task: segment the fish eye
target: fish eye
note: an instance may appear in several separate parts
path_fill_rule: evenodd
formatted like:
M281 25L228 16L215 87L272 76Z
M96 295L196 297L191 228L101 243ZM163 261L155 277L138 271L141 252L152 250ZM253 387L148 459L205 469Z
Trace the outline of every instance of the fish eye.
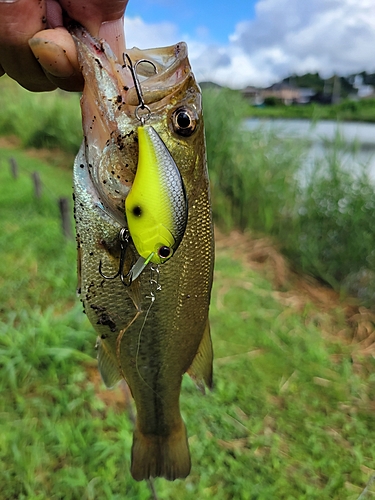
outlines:
M158 249L158 253L159 257L165 259L171 256L171 252L172 252L171 248L167 246L163 246Z
M197 123L197 118L196 114L193 110L186 107L181 107L174 111L172 118L172 123L174 131L178 134L184 136L190 136L194 131L196 127Z

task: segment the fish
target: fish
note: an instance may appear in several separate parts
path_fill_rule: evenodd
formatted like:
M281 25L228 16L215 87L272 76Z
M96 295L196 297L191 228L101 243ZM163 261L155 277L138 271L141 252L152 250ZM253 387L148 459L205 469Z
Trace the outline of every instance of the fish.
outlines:
M137 48L126 50L127 56L136 66L145 105L149 111L143 128L136 114L139 98L126 56L119 60L105 41L96 39L80 26L72 26L71 30L85 83L81 99L81 108L84 139L74 163L74 213L76 225L78 280L78 292L87 316L97 333L97 346L98 367L105 385L110 388L125 379L133 396L137 413L131 452L131 475L136 481L157 477L173 480L186 477L190 473L191 461L185 424L182 419L179 405L182 377L187 371L201 391L212 387L213 350L210 333L209 308L214 262L214 239L200 89L192 72L184 41L169 47L141 50ZM150 137L155 131L178 169L186 199L186 213L182 218L182 229L174 231L172 222L166 222L175 241L172 255L161 264L148 261L141 272L133 273L141 255L135 236L140 235L141 245L143 229L132 228L124 207L139 191L135 180L141 176L140 151L144 149L142 133ZM167 168L164 160L158 160L162 173ZM175 204L169 201L169 215ZM151 138L151 149L156 147Z

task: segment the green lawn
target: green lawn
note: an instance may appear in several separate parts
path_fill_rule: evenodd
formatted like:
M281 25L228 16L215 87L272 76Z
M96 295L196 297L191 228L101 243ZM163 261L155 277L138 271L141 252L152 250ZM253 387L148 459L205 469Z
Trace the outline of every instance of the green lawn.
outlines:
M344 315L340 308L330 315L308 304L301 309L294 307L293 301L282 300L264 274L233 258L234 247L222 244L218 250L211 313L212 332L215 351L215 389L203 397L188 377L184 379L181 400L182 411L188 428L193 467L189 478L171 483L158 478L154 483L158 498L163 499L357 499L375 470L375 373L373 356L353 361L354 346L343 342L338 332L345 328ZM1 214L0 305L0 475L1 497L5 499L150 499L148 483L132 481L129 470L132 427L120 390L115 391L116 404L107 405L93 377L95 334L75 297L75 242L63 240L56 201L59 196L70 196L72 174L29 157L26 153L2 149L0 153ZM34 199L30 173L38 169L45 187L41 200ZM11 177L8 162L10 156L15 157L21 169L17 180ZM372 487L366 498L374 498L375 491Z

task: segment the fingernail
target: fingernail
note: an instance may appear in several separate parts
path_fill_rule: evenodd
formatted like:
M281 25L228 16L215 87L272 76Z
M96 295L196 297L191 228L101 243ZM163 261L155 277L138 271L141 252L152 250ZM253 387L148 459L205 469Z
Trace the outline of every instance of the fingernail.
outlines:
M0 0L0 3L10 3L8 4L12 3L15 3L19 1L20 0Z
M74 69L67 56L65 51L58 45L53 42L47 40L33 37L29 41L29 45L36 58L46 72L58 78L66 78L71 77L75 73Z

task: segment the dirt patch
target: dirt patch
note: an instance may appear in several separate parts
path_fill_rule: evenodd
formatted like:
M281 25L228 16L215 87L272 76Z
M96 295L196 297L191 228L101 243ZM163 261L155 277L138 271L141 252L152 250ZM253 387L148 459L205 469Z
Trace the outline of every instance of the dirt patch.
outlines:
M110 406L120 412L127 411L130 418L134 421L134 414L132 406L132 399L129 387L128 386L125 381L122 381L112 389L106 388L99 373L96 363L85 367L88 375L88 379L94 384L96 396L104 402L108 406Z
M325 334L329 333L349 345L353 346L353 355L358 356L375 355L375 313L369 309L361 306L356 298L348 297L343 298L336 291L320 282L311 276L298 274L292 270L291 264L279 251L277 244L267 237L257 238L248 233L233 231L225 235L216 229L215 233L216 247L217 251L228 251L233 258L261 274L273 284L274 289L273 297L285 306L291 308L300 314L305 314L307 319L320 323ZM306 315L306 310L313 304L313 309Z

